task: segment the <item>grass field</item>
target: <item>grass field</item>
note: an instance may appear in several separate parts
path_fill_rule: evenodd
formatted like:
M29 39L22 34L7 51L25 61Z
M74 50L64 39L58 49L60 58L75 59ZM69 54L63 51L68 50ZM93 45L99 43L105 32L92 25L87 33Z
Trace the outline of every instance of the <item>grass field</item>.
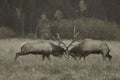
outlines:
M86 62L82 60L78 61L75 61L71 58L69 58L69 60L63 57L62 59L51 56L51 61L53 65L50 65L49 61L46 58L45 62L47 63L43 64L42 63L42 57L38 55L30 55L24 56L19 58L17 62L14 61L15 53L20 51L21 44L24 42L29 41L33 41L35 40L23 39L8 39L4 40L0 40L0 80L120 80L120 42L112 41L108 41L111 51L110 54L113 56L112 63L107 62L103 62L102 59L101 55L92 55L88 56ZM66 43L69 43L69 41L66 41ZM35 41L37 41L36 39Z

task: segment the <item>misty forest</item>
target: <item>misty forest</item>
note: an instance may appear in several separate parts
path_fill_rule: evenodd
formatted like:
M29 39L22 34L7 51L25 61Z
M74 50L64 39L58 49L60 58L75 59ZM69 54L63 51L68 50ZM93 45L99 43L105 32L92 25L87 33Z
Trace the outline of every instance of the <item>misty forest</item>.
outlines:
M88 38L104 40L104 39L109 40L120 40L119 36L120 32L120 23L119 25L120 19L120 1L118 0L108 0L110 1L102 0L0 0L0 38L9 38L13 37L24 38L33 38L52 39L50 38L54 35L55 37L57 32L58 33L64 38L70 39L72 34L71 31L73 28L74 25L80 33L79 37L77 38L81 39Z

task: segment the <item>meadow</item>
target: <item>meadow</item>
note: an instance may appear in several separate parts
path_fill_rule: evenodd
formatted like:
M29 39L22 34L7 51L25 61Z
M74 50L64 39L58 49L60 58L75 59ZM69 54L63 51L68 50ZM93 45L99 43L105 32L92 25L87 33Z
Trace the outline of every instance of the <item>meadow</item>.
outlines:
M27 42L36 41L45 41L43 40L39 40L21 39L1 39L0 42L0 80L120 80L120 42L116 41L107 41L108 44L110 48L110 53L113 57L111 64L109 61L103 62L102 57L101 55L92 55L88 56L86 61L81 60L77 61L75 61L71 58L67 59L63 57L61 58L59 58L51 56L51 63L53 64L52 66L46 58L45 62L47 63L43 64L42 61L42 57L39 55L29 55L20 57L17 61L17 62L14 61L15 53L20 51L21 44L27 41ZM66 40L65 43L67 44L70 42ZM74 44L75 45L78 43Z

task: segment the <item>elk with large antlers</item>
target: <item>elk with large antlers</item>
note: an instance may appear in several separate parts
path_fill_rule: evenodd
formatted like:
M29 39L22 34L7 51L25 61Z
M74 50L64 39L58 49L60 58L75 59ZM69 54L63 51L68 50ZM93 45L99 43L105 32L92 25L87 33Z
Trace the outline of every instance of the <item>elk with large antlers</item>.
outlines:
M84 40L76 46L71 49L69 55L70 55L76 60L79 56L79 60L80 59L83 57L85 61L86 56L90 55L91 54L101 54L103 56L103 60L106 60L107 57L110 61L112 58L113 57L109 54L110 50L108 44L107 45L106 41L94 40L90 39L86 39Z
M32 54L36 55L37 54L42 55L42 60L43 62L46 56L49 60L50 62L50 55L57 56L55 57L59 57L63 55L64 55L64 54L66 50L58 45L54 44L51 42L30 42L23 44L21 48L21 51L17 53L16 52L15 61L17 60L19 56L24 56L25 55ZM59 43L65 45L66 46L62 41L61 39L60 41L60 37L58 33L57 36L58 34L58 39Z
M71 49L68 51L68 48L72 46L71 45L75 42L79 42L76 40L77 35L78 37L79 32L76 32L76 28L74 26L74 36L72 41L66 48L67 51L69 52L66 54L71 56L76 60L79 56L79 60L80 59L83 57L85 61L86 56L90 55L91 54L101 54L103 56L103 60L106 60L107 57L110 61L112 58L113 57L109 54L110 50L108 44L107 45L106 41L95 40L91 39L86 39L82 41L81 40L79 44L75 46Z

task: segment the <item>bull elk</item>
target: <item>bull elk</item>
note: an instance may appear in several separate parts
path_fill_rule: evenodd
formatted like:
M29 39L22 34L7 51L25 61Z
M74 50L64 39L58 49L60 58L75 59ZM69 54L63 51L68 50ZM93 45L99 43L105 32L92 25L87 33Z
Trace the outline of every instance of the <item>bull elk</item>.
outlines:
M113 57L109 54L110 50L108 44L107 45L106 41L96 40L90 39L86 39L82 41L80 41L80 43L72 48L72 49L69 50L68 48L72 46L71 45L75 42L79 42L76 40L76 38L79 34L79 32L76 32L76 28L74 26L74 35L73 39L70 44L66 47L67 52L68 50L67 54L69 57L69 55L73 57L75 60L79 57L80 60L83 56L84 60L85 60L86 57L91 54L101 54L103 58L103 60L106 60L107 57L110 61L112 58Z
M76 60L78 56L80 60L83 56L84 60L85 60L86 57L91 54L101 54L103 58L103 60L106 60L107 57L110 61L112 58L113 57L109 54L110 50L108 44L107 45L106 41L95 40L91 39L86 39L84 40L76 46L72 48L69 52L70 52L69 55L70 55Z
M37 54L42 55L42 60L43 62L46 57L50 62L50 55L57 56L55 57L59 57L63 55L64 55L64 54L66 51L64 48L59 45L54 44L51 42L28 42L24 44L23 44L21 48L21 51L17 53L16 52L15 58L15 62L18 58L18 57L30 54L36 55ZM61 41L63 40L58 40L60 44L64 44L62 45L67 46ZM58 33L57 35L60 37Z

